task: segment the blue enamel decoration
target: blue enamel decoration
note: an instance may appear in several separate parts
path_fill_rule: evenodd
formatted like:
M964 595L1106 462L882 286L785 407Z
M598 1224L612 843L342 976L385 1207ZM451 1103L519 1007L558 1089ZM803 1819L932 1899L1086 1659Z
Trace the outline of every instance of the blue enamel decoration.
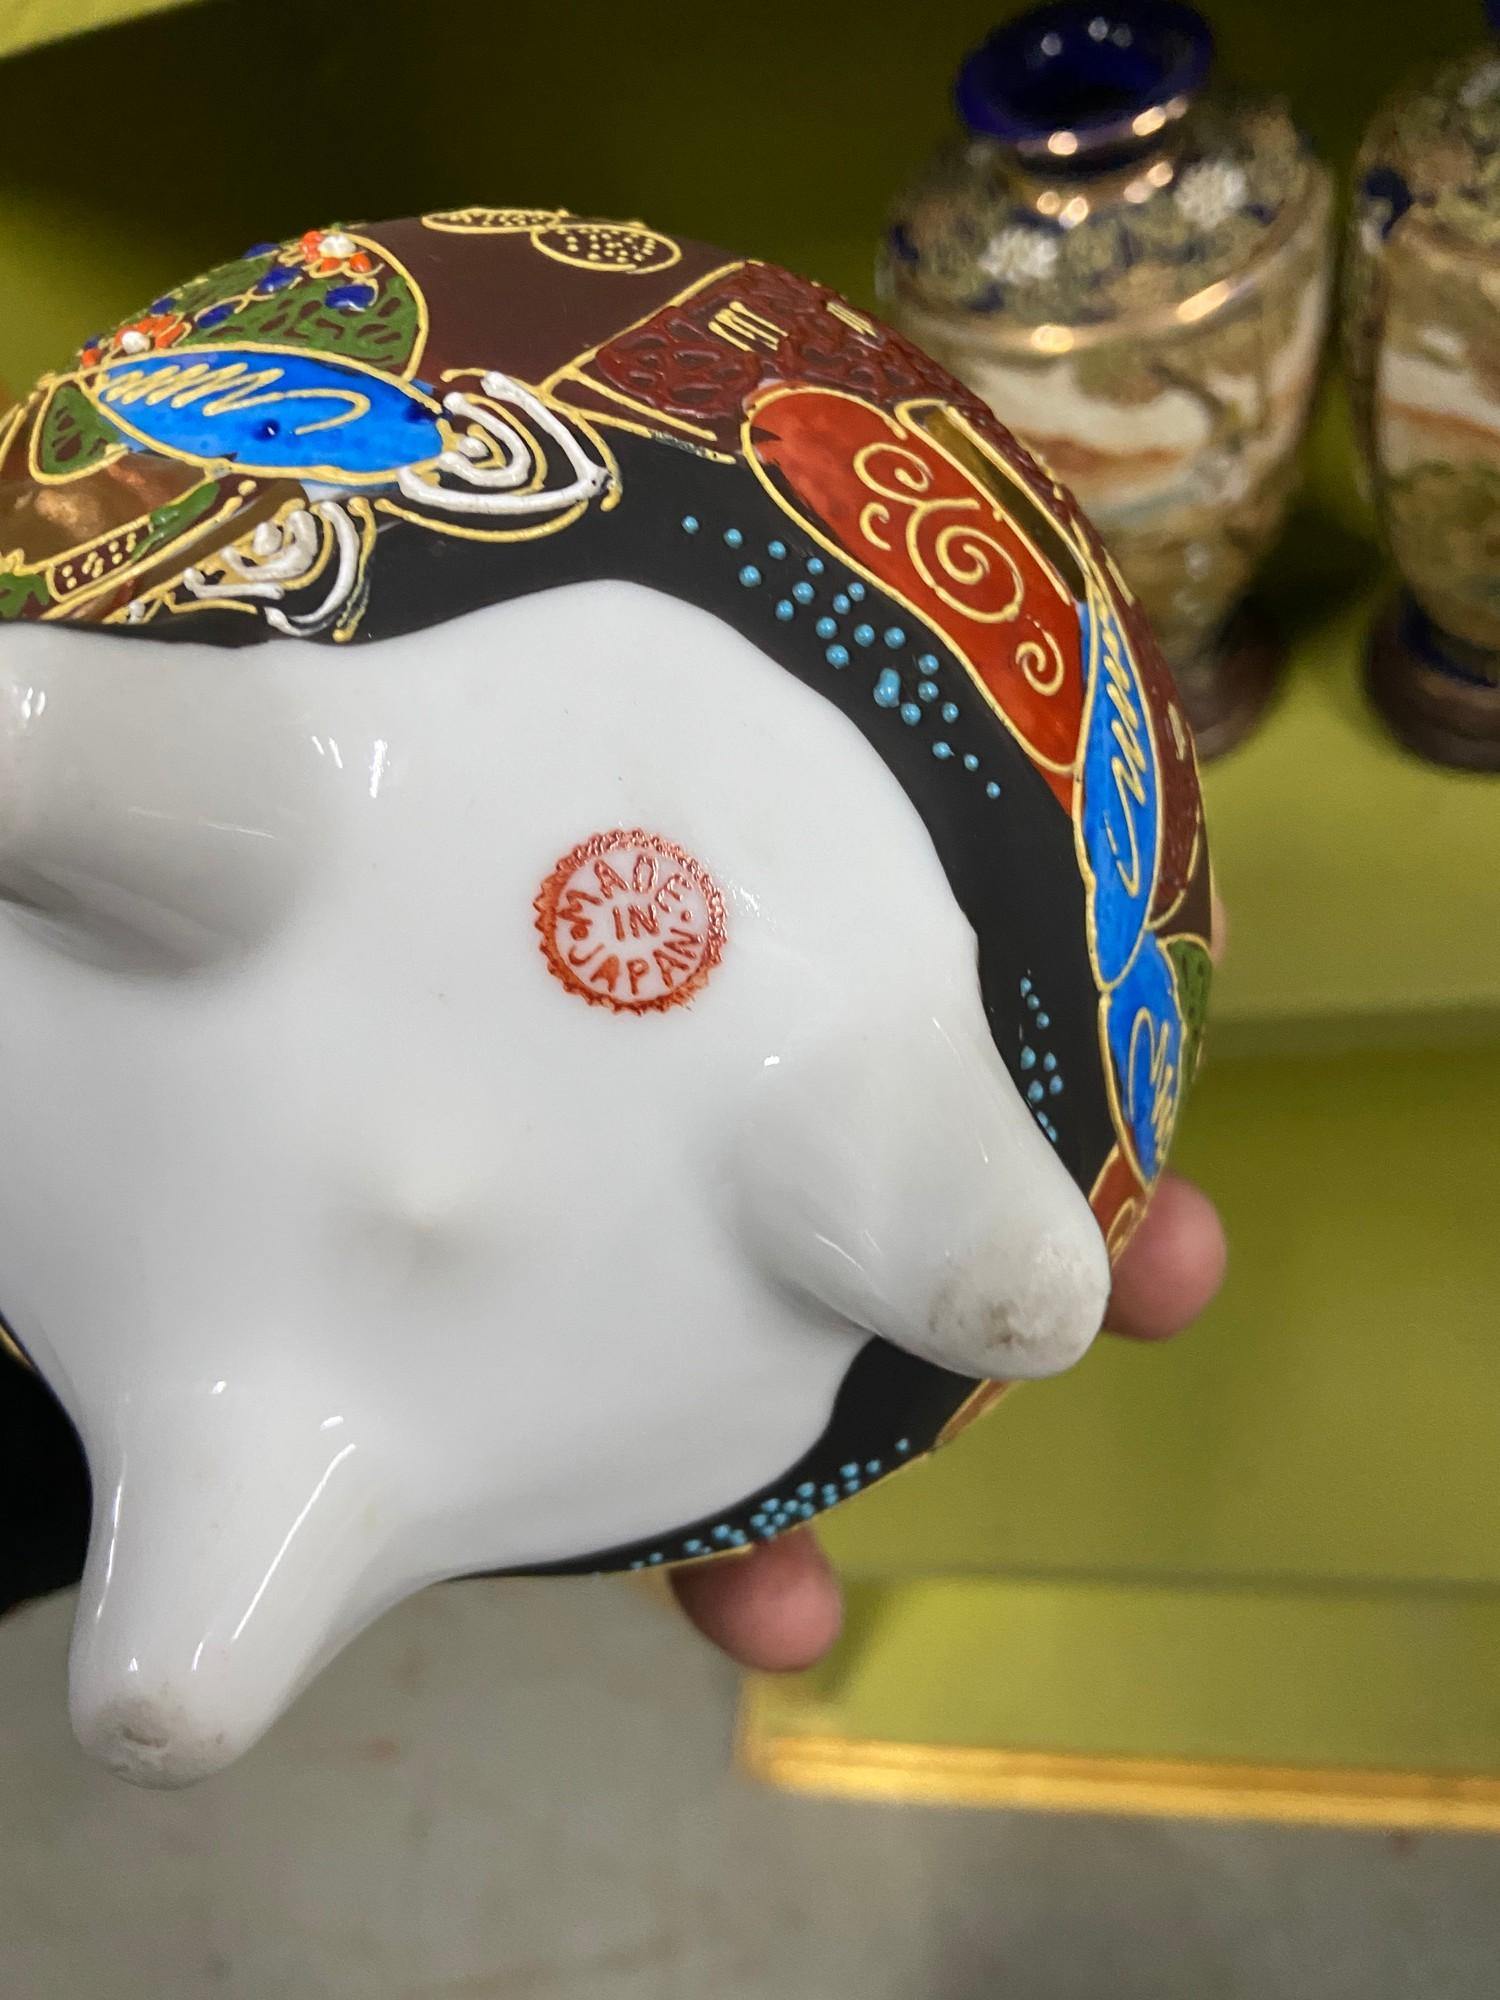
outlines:
M1122 1106L1141 1169L1149 1181L1163 1166L1181 1092L1182 1026L1176 987L1169 961L1158 939L1152 934L1144 940L1124 978L1110 994L1105 1005L1107 1038L1121 1092Z
M314 478L334 484L368 485L390 481L401 468L433 459L444 449L437 404L407 382L326 356L260 348L202 347L120 358L92 372L82 384L97 408L130 442L204 465L223 461L258 477Z
M1085 847L1094 882L1095 955L1103 986L1112 988L1128 970L1145 930L1155 880L1161 819L1160 774L1144 693L1128 644L1113 609L1097 594L1092 607L1080 607L1092 688L1082 782L1081 820Z

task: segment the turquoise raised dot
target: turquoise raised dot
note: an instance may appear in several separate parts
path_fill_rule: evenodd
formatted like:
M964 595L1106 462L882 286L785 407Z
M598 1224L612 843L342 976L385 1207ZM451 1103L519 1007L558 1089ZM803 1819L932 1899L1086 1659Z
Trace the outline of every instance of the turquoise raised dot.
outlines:
M879 1474L882 1468L880 1459L873 1459L867 1462L865 1470L867 1474L873 1476Z
M1023 1070L1029 1070L1035 1067L1037 1058L1035 1050L1029 1046L1023 1046L1020 1053L1020 1065Z
M804 581L800 581L792 588L792 595L798 603L805 604L812 602L815 595L814 586Z
M835 668L842 668L848 665L850 656L847 648L841 644L835 644L828 647L825 652L825 657L828 663Z
M809 1481L801 1483L797 1489L798 1497L805 1500L812 1497L816 1491L815 1483Z
M867 623L862 623L855 626L853 636L857 644L864 646L868 646L873 642L875 635L873 627Z
M1033 1103L1040 1103L1045 1095L1041 1080L1035 1080L1027 1088L1028 1099Z
M636 1559L631 1561L629 1566L632 1571L643 1569L645 1565L643 1559Z
M648 1564L653 1565L659 1565L665 1560L661 1551L653 1551L647 1558Z
M1050 1016L1045 1012L1039 1012L1037 1018L1037 1023L1038 1027L1045 1030L1050 1027Z
M918 683L918 693L922 700L929 701L936 699L939 692L938 684L930 680L924 680Z
M880 673L873 691L873 697L876 703L885 708L894 708L899 705L901 697L901 676L894 668L886 668Z
M1056 1069L1057 1065L1057 1059L1054 1053L1048 1052L1043 1059L1043 1068L1050 1073Z
M1054 1075L1049 1079L1048 1090L1054 1096L1062 1094L1064 1087L1064 1079L1058 1075Z
M846 586L849 597L855 601L862 601L866 594L864 583L858 581L851 581Z
M835 637L838 629L837 621L832 617L825 615L818 619L815 626L815 630L818 637L825 640L829 640Z
M953 754L952 747L945 741L939 740L932 745L932 753L934 757L943 760L951 758Z
M958 719L959 711L955 703L948 702L943 704L940 712L943 720L950 724Z
M687 1541L684 1546L685 1553L692 1555L702 1553L704 1548L703 1542L696 1538Z
M732 1531L727 1525L721 1524L714 1528L712 1532L715 1540L728 1541L732 1538Z
M976 771L979 764L979 757L973 753L966 753L963 759L964 768L970 772Z
M883 635L885 645L893 650L902 647L906 642L906 635L903 629L898 626L894 626L886 629Z
M696 516L690 514L683 517L681 523L682 530L688 534L695 534L699 531L700 523Z
M734 1546L741 1547L746 1546L748 1541L747 1535L743 1531L737 1530L733 1530L731 1537L731 1541Z
M778 619L784 622L791 620L795 614L795 606L790 599L782 598L776 605L775 614Z
M939 668L939 659L929 651L918 656L917 664L919 669L925 673L930 674L936 673Z
M833 609L842 616L850 610L850 600L846 594L839 592L832 600Z
M1027 995L1027 1004L1034 1012L1040 1005L1039 1000L1034 992Z
M900 709L900 715L903 722L913 726L922 720L922 711L918 704L911 702L905 702Z
M753 587L759 585L762 580L762 574L759 568L751 563L741 567L739 574L739 582L746 587Z
M986 786L986 795L991 799L998 799L1001 795L1001 785L991 780Z
M1028 977L1022 977L1019 983L1019 989L1022 995L1030 994L1032 988L1032 980Z
M821 557L813 556L807 560L805 567L809 575L817 576L824 573L825 565Z
M767 551L770 557L776 560L781 560L785 558L787 551L785 543L779 540L770 541Z
M724 532L723 539L726 545L737 550L743 543L743 534L739 529L731 527Z
M911 1449L911 1444L909 1439L904 1437L896 1441L895 1449L898 1453L903 1454L909 1453Z

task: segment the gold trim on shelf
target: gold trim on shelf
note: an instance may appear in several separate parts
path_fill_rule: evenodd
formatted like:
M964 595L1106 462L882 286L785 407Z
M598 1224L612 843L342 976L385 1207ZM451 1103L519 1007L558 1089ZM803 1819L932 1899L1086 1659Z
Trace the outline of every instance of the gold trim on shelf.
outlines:
M928 1745L826 1736L778 1735L762 1724L753 1682L742 1698L736 1748L736 1766L746 1775L774 1787L868 1801L1250 1820L1396 1830L1500 1832L1500 1778L1356 1769L1327 1769L1242 1763L1088 1756L1007 1750L975 1745Z

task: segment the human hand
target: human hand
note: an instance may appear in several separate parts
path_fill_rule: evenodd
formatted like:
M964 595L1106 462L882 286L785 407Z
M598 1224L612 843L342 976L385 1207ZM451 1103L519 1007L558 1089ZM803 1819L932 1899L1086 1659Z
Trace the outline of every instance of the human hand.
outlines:
M681 1610L702 1634L739 1664L761 1671L798 1671L814 1664L834 1645L842 1624L842 1594L836 1577L812 1530L799 1530L739 1557L678 1569L669 1580ZM1105 1330L1133 1340L1161 1341L1183 1330L1209 1306L1221 1286L1228 1254L1223 1227L1213 1203L1199 1188L1179 1176L1167 1173L1158 1184L1146 1214L1115 1269ZM1216 892L1213 897L1211 951L1216 965L1222 961L1227 939L1226 911Z
M697 1630L741 1665L764 1671L794 1671L814 1664L837 1640L842 1618L842 1598L837 1578L811 1530L803 1529L734 1557L676 1570L669 1579L679 1604ZM1133 1339L1155 1342L1181 1331L1209 1305L1222 1280L1226 1258L1224 1231L1212 1202L1193 1184L1170 1173L1160 1181L1143 1222L1117 1264L1106 1326L1109 1331Z

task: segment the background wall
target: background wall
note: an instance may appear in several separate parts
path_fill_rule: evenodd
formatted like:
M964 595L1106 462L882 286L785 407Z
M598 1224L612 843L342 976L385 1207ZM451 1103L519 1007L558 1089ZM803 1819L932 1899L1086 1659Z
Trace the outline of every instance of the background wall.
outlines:
M981 0L811 0L769 8L672 0L561 0L527 7L487 0L221 0L20 55L0 70L0 375L18 385L59 361L85 336L184 276L244 247L325 221L369 219L464 203L564 205L579 211L633 217L787 263L863 296L885 199L949 125L948 86L955 61L1005 9ZM1212 7L1225 71L1259 87L1289 88L1316 144L1343 158L1379 95L1412 64L1477 39L1481 12L1474 0L1387 0L1355 10L1334 0L1224 0Z

